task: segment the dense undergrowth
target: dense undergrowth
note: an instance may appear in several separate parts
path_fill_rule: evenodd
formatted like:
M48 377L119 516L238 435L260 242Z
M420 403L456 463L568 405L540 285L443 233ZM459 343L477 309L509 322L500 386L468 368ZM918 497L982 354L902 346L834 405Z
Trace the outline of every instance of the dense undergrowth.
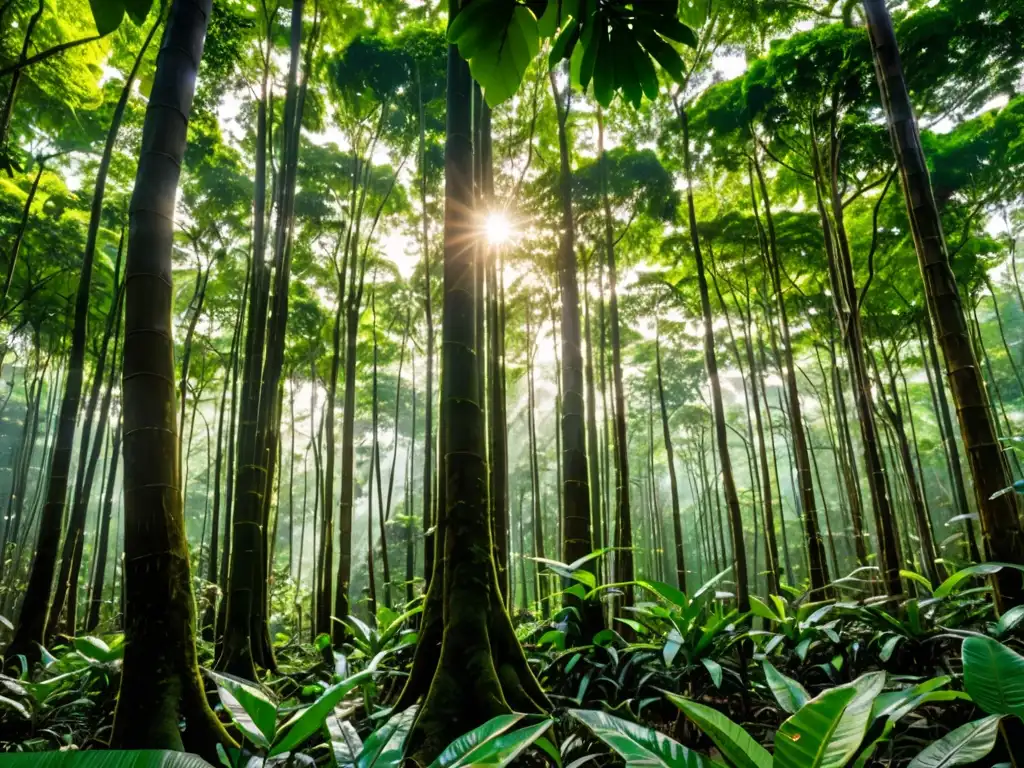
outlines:
M1017 765L1024 756L1020 732L1024 705L1024 606L995 617L984 579L1003 566L988 564L959 570L937 585L910 571L902 574L917 594L898 598L871 595L876 570L865 567L833 584L834 597L812 602L804 592L788 587L766 602L752 597L750 613L736 611L727 570L688 595L663 582L637 581L638 602L590 638L580 637L580 601L598 601L608 611L620 593L616 585L593 585L591 576L557 564L566 588L550 621L520 612L516 629L554 708L545 716L514 713L491 720L450 745L434 766L503 765L609 766L618 765L771 767ZM403 613L379 605L375 624L346 617L347 641L336 651L326 635L302 638L280 631L274 640L279 669L257 685L209 670L216 652L212 644L200 643L206 691L241 748L221 752L224 766L400 766L416 710L391 711L411 664L422 606L417 600ZM192 757L150 752L142 762L115 763L119 755L140 761L140 754L101 752L110 737L124 646L120 633L65 638L44 654L42 665L2 679L0 745L3 765L187 765Z

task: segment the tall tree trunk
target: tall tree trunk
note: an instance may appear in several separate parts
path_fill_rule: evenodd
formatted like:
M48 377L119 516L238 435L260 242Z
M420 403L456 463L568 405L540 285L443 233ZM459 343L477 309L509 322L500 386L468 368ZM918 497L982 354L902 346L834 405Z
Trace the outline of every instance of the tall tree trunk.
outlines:
M532 304L527 294L526 307L526 324L528 411L527 417L531 483L531 515L533 539L533 557L542 558L546 557L545 549L539 462L539 453L536 422L536 399L535 374L536 338L532 332ZM540 565L535 564L535 588L536 600L545 619L550 615L550 602L548 598L547 584L540 570Z
M174 0L161 48L143 129L142 150L131 203L127 265L123 396L124 400L125 604L125 655L111 742L117 748L186 749L216 760L216 745L232 743L207 703L198 668L195 646L195 615L176 456L171 263L175 195L186 142L187 121L211 7L209 0L189 3ZM183 715L188 724L183 740L178 724Z
M410 739L410 753L429 763L453 738L499 714L515 711L535 711L548 703L528 666L500 597L492 554L486 497L485 424L481 407L475 333L474 229L473 160L470 73L453 46L448 49L445 231L442 396L442 430L445 434L445 520L439 523L437 554L419 642L407 685L396 709L426 694ZM452 2L450 14L454 19L462 4Z
M806 434L800 405L787 310L781 283L781 264L775 228L765 177L759 161L755 154L755 168L760 186L769 244L768 255L769 270L779 315L779 323L785 366L783 373L788 401L788 411L791 431L793 439L800 505L800 511L803 517L811 586L812 597L820 598L828 594L829 577L823 544L818 524L815 497Z
M884 0L863 0L882 98L905 196L931 319L942 347L963 439L973 474L986 549L998 561L1024 564L1024 545L1015 494L1001 492L1012 484L999 444L997 430L990 415L983 379L968 338L967 325L945 243L940 216L931 188L929 175L902 67L892 21ZM993 577L997 610L1001 612L1023 601L1022 578L1017 570L1005 568Z
M830 163L827 172L820 157L816 128L812 120L810 135L816 199L828 262L834 307L844 344L859 421L868 482L878 535L883 580L888 594L894 596L903 592L899 573L900 565L896 552L896 529L890 500L886 493L875 421L871 385L866 366L866 354L860 317L860 305L864 294L859 294L854 279L851 253L846 233L839 183L839 150L833 113L833 122L830 134ZM826 204L826 198L831 204L831 219Z
M970 513L957 441L949 411L949 405L943 380L931 323L925 318L919 327L924 329L927 340L926 346L919 330L918 335L921 346L922 360L932 393L933 405L939 426L957 513L965 517ZM964 524L968 557L976 563L981 561L974 524L971 519L964 517Z
M96 549L90 600L85 627L86 631L91 633L95 631L100 621L103 591L108 553L116 477L121 450L123 433L121 420L119 419L113 435L112 454L107 468L108 474L99 523L99 535Z
M563 453L560 459L563 466L563 539L562 560L570 564L592 552L590 494L588 477L581 327L575 243L575 225L572 206L572 185L568 129L567 124L571 107L571 91L560 92L554 70L549 74L557 113L560 158L558 191L561 213L561 231L557 258L559 285L561 296L561 353L562 417L560 426ZM575 605L580 614L581 629L585 638L601 628L601 618L596 601L572 600L568 605ZM583 567L590 572L597 568L595 564Z
M598 155L601 166L601 188L604 222L604 246L607 263L609 286L609 318L612 359L615 421L616 514L615 557L615 580L627 584L623 589L623 595L616 609L631 607L634 601L633 588L633 539L630 512L630 489L625 397L621 345L620 323L617 291L618 273L616 262L610 198L608 187L608 161L604 148L604 121L602 112L598 108Z
M687 593L687 586L684 535L678 485L668 412L665 397L662 362L660 328L655 341L657 383L663 439L670 483L677 583L680 590Z
M601 486L602 478L600 466L594 362L590 304L589 257L584 262L583 310L584 314L584 336L586 348L585 369L587 426L586 424L588 471L593 546L597 549L605 548Z

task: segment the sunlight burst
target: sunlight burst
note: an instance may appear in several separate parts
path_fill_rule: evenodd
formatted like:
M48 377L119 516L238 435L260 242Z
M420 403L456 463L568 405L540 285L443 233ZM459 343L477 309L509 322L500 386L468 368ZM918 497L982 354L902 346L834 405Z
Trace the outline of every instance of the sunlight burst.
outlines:
M489 214L486 222L485 229L486 236L490 244L495 245L501 245L507 243L512 239L513 233L513 228L511 222L503 212L494 212Z

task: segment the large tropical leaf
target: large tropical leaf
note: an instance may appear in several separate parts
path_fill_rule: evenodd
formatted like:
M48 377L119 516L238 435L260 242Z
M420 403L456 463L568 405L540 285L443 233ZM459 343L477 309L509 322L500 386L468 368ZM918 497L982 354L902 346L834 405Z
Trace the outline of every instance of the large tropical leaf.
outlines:
M116 751L110 750L92 750L77 752L66 752L24 753L6 755L0 760L5 768L213 768L210 764L196 755L171 751L149 750Z
M794 715L784 722L775 735L775 768L820 768L825 765L836 765L838 754L845 754L850 749L848 743L844 742L832 748L832 740L847 708L858 692L852 687L830 689L812 700ZM868 707L867 716L871 713Z
M873 703L884 688L886 680L886 672L872 672L864 675L842 688L853 688L855 694L843 713L838 725L829 739L819 765L823 768L842 768L858 751L873 720L872 713Z
M773 763L771 754L748 734L744 729L716 710L673 694L666 694L669 700L682 710L704 733L709 736L727 760L737 768L772 768Z
M268 755L272 756L291 751L300 745L321 727L339 702L351 691L359 685L370 680L374 672L372 668L356 674L330 687L311 705L293 715L281 728L281 734L269 751Z
M965 568L948 577L933 593L933 597L940 599L947 597L965 580L972 577L990 576L1005 568L1013 568L1024 572L1024 566L1007 563L992 562L976 565Z
M550 728L554 721L552 718L544 718L540 722L511 731L507 728L524 717L520 715L512 715L495 718L453 742L432 765L431 768L470 768L474 766L488 766L492 768L501 768L510 764L527 748L536 741Z
M962 650L965 690L984 711L992 715L1014 715L1024 718L1024 658L999 642L987 637L971 636L964 640Z
M363 744L353 724L343 719L336 711L327 718L326 725L329 737L333 757L337 768L354 768L357 759L363 748Z
M811 696L799 682L788 677L777 670L769 661L765 660L763 666L767 683L781 708L789 714L794 714L810 700Z
M276 704L267 697L258 687L233 677L212 672L206 672L216 684L220 701L242 731L247 739L260 748L267 749L274 738L276 730Z
M568 710L569 714L584 725L599 739L618 754L629 765L666 765L675 768L717 768L719 764L689 749L654 729L618 718L599 711L585 710Z
M369 735L364 743L363 749L356 762L356 768L390 768L401 763L404 756L405 744L418 712L418 705L413 705L407 709L391 716L386 723Z
M987 756L994 746L998 735L998 728L1001 717L996 714L986 718L963 725L927 747L914 758L908 768L949 768L975 762Z
M457 765L459 760L474 748L487 741L495 738L506 732L520 722L526 715L519 713L512 713L498 716L480 726L461 736L451 743L438 757L431 766L435 768L440 768Z

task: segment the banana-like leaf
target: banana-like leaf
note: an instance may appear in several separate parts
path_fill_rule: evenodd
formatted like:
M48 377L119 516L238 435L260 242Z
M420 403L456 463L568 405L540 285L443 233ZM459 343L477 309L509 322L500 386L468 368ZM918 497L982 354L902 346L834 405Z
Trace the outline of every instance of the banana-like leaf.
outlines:
M1020 571L1024 571L1024 567L1009 563L997 563L983 563L965 568L948 577L933 593L933 597L940 599L947 597L956 589L960 583L969 578L993 575L1004 568L1013 568Z
M216 684L221 703L245 735L247 739L260 748L267 749L274 739L276 732L276 704L267 697L258 687L233 677L212 672L206 672Z
M799 682L779 672L769 661L765 660L763 666L767 683L781 708L789 714L794 714L810 700L811 696Z
M929 745L912 760L908 768L949 768L975 762L987 756L994 746L998 735L998 727L1002 716L995 715L968 723L956 729L941 739Z
M850 752L846 759L852 756L860 742L852 747L845 741L832 748L832 740L847 708L858 693L853 687L831 689L813 699L794 715L784 722L775 735L775 768L821 768L826 765L844 764L838 762L838 756ZM870 708L866 708L865 718L870 717Z
M487 766L498 768L509 765L528 747L543 735L555 721L551 718L543 718L540 722L515 730L508 730L526 715L516 714L499 716L457 739L445 749L435 762L431 764L431 768L469 768L473 766Z
M599 739L618 754L629 765L659 765L677 768L719 768L719 764L689 749L654 729L618 718L599 711L583 710L568 710L569 714L584 725Z
M771 754L747 733L744 729L716 710L706 706L673 694L666 694L668 699L683 711L715 744L729 762L738 768L772 768L773 762Z
M1024 718L1024 658L999 642L987 637L971 636L964 640L962 650L965 690L984 711L992 715L1014 715Z
M391 766L400 765L404 756L405 744L418 712L418 705L413 705L407 709L391 716L385 724L368 736L364 743L363 749L356 762L356 768L391 768Z
M356 674L330 687L310 706L296 713L283 725L278 739L269 751L268 756L272 757L276 755L291 751L300 745L321 727L337 705L348 693L359 685L370 680L374 672L372 668Z
M214 768L207 762L194 754L156 750L137 750L125 751L103 750L10 754L3 757L1 762L5 768Z

